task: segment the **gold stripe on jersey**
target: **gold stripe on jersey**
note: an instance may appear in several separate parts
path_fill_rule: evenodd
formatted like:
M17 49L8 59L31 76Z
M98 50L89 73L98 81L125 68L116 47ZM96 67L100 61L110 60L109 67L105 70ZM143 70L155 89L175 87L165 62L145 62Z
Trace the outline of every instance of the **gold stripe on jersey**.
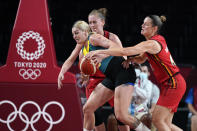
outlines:
M176 84L177 84L175 77L173 77L173 74L171 70L162 62L156 54L153 55L153 56L157 62L159 62L164 69L167 73L172 83L171 88L176 88Z
M84 57L88 52L89 54L89 39L88 42L87 49L84 45L83 51Z

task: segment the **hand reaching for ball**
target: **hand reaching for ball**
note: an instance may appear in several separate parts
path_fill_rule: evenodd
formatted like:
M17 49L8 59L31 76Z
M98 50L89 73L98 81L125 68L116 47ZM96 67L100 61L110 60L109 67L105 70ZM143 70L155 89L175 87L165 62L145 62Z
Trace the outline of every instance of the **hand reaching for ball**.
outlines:
M108 57L109 55L104 54L100 54L99 51L100 50L95 50L97 51L91 51L87 54L86 54L85 58L93 60L94 64L98 65L96 66L100 65L100 64L104 58Z
M87 54L86 54L85 58L89 59L93 59L92 58L97 56L98 54L97 55L97 50L93 51L91 51Z

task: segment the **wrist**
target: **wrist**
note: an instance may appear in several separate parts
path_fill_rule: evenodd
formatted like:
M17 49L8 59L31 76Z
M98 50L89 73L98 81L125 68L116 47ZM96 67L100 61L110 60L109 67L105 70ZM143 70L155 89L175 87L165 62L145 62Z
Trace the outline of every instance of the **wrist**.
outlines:
M62 70L61 69L60 74L64 75L65 72Z
M103 50L96 50L96 52L95 50L96 54L103 54L103 51L102 53Z

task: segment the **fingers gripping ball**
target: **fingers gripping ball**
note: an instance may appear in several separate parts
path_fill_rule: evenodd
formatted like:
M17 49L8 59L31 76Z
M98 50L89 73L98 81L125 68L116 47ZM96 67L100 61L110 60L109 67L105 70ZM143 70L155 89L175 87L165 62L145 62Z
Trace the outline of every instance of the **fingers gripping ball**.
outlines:
M89 59L87 59L84 57L83 59L82 57L80 64L80 68L81 72L85 74L86 75L91 75L96 73L97 67L95 63L94 64L93 60Z

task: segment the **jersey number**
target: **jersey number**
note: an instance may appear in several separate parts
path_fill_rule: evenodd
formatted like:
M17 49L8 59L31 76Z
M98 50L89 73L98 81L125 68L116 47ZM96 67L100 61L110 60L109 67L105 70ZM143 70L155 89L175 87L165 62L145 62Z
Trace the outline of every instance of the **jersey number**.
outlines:
M172 65L175 66L176 66L176 64L173 59L171 55L170 56L170 60Z

